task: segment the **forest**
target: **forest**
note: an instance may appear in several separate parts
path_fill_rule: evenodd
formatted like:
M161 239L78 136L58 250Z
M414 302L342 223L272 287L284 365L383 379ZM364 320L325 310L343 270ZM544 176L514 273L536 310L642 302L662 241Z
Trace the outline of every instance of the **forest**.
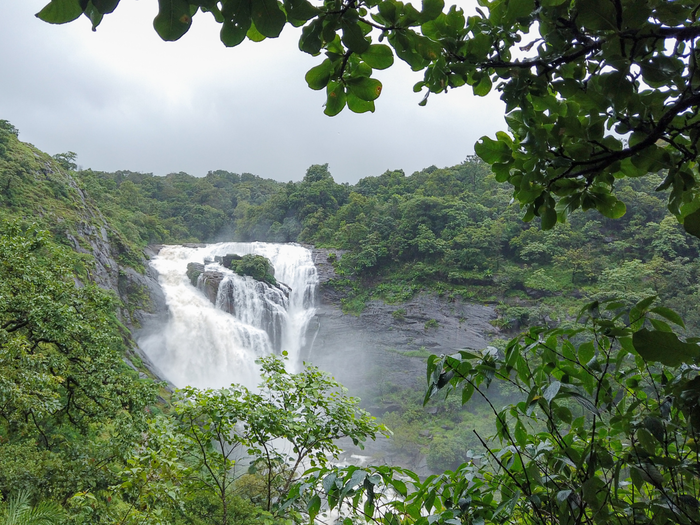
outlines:
M152 244L218 241L224 239L306 243L327 247L339 278L329 285L342 293L344 312L357 315L371 298L398 305L393 315L401 316L401 304L419 292L497 306L499 335L485 354L429 358L429 391L450 388L450 367L462 371L472 393L482 391L504 365L536 389L536 372L524 372L523 362L559 380L546 386L540 398L563 397L554 414L558 426L581 424L584 390L611 380L595 365L594 346L585 337L609 337L612 329L621 341L631 339L625 315L595 317L582 328L580 314L593 304L610 312L635 311L674 338L667 321L686 336L697 333L697 243L666 210L667 193L654 191L662 175L621 182L618 189L631 211L619 220L579 211L554 229L543 230L537 220L524 224L507 188L496 183L489 167L475 156L452 168L431 167L407 176L400 170L363 178L355 185L336 184L326 165L311 166L301 181L284 183L217 170L200 179L181 172L162 177L138 173L77 170L71 154L46 155L17 140L17 130L4 121L2 219L3 279L3 336L2 487L6 515L35 512L57 522L86 523L288 523L321 513L322 499L313 490L315 477L328 498L356 500L385 486L402 495L384 516L398 515L398 504L409 519L418 500L434 498L466 470L495 468L476 453L488 434L510 432L496 423L504 412L489 416L494 403L517 408L521 386L494 385L485 399L477 396L463 408L450 397L433 417L422 409L424 390L389 392L401 407L376 421L352 397L331 395L340 385L313 367L298 375L286 372L283 357L264 360L265 386L259 393L237 386L222 390L186 389L174 395L121 360L122 354L138 364L124 320L133 309L93 285L75 288L75 278L89 283L93 261L70 242L102 214L121 267L144 271L143 249ZM382 434L390 435L395 447L426 454L429 466L443 476L421 479L399 467L339 471L326 461L339 451L333 438L349 436L358 443ZM526 355L527 337L542 338L576 352L569 339L579 346L575 360L592 376L584 380L563 361L548 364L543 355L521 356L515 365L498 364L492 351L508 362L515 351ZM649 414L642 422L656 421L643 436L648 450L667 442L657 461L677 457L673 445L692 451L692 442L670 444L657 425L678 425ZM614 381L624 381L629 396L638 397L659 380L651 368L644 377L626 360ZM292 458L268 447L273 438L298 439L299 433L319 432L313 443L298 443ZM533 421L515 424L518 439L547 425ZM604 449L624 446L619 435L603 435ZM421 436L421 428L451 428L432 440ZM310 478L299 479L299 463L312 457ZM481 364L464 371L469 359L490 360L490 375ZM640 415L634 410L618 432L626 434ZM492 491L485 483L468 487L472 497ZM238 449L255 458L251 466L238 465ZM507 500L483 501L493 516ZM643 469L635 479L643 491L648 486ZM675 388L688 369L675 379L662 388ZM300 407L292 418L280 406ZM327 417L340 426L329 431ZM235 425L247 421L243 433Z
M288 26L301 27L298 50L321 59L304 77L311 90L325 91L324 114L373 112L383 85L373 74L401 60L425 76L413 88L425 98L462 87L481 97L496 89L505 105L507 130L479 140L460 166L358 175L358 184L336 184L327 165L312 165L300 181L286 183L218 170L203 177L78 170L72 151L51 156L19 141L17 128L0 120L0 486L2 523L218 524L373 523L385 525L480 524L700 524L698 287L700 86L698 5L687 0L481 0L474 16L438 0L423 0L419 6L395 0L161 1L152 27L163 40L178 40L190 30L194 15L214 17L225 47L277 37ZM221 239L299 242L327 248L346 316L360 314L371 299L391 304L399 321L403 302L420 293L496 307L498 336L485 348L426 355L426 387L417 393L398 392L401 409L378 421L334 379L313 366L289 373L285 353L260 357L260 387L168 390L140 360L131 335L149 308L149 295L142 284L153 245ZM358 446L383 435L425 454L434 474L423 477L399 465L335 465L341 438ZM66 24L85 14L95 28L118 7L119 0L52 0L36 15L47 23ZM430 441L414 431L428 426L446 431ZM440 398L443 404L433 420L426 408Z

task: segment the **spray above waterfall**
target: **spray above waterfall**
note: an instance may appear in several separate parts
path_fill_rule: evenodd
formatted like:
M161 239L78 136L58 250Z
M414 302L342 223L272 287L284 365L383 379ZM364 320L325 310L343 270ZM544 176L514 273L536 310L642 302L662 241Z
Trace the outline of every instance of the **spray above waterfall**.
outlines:
M256 385L258 377L255 359L261 356L286 351L292 368L299 366L302 350L306 344L308 326L315 313L314 304L318 278L309 250L299 245L256 243L220 243L201 247L165 246L151 263L158 273L169 311L169 319L164 329L139 340L139 345L165 376L177 386L220 387L236 382L251 387ZM244 255L263 255L272 263L277 284L273 286L246 276L238 275L216 261L229 254ZM200 274L196 277L197 287L192 285L187 275L188 263L201 263ZM217 281L214 285L206 279Z

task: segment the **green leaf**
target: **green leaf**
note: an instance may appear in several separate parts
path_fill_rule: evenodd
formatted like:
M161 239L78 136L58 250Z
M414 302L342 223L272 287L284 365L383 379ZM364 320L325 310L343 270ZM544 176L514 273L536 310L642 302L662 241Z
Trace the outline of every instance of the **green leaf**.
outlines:
M492 82L488 74L485 74L477 84L473 86L473 91L474 95L483 97L487 95L491 90L492 86Z
M615 219L621 218L626 212L626 207L623 202L613 197L599 201L596 207L601 214L608 218Z
M586 0L576 2L576 6L578 10L578 16L576 21L585 28L591 30L615 30L616 26L615 22L616 18L614 3L607 0Z
M329 82L327 89L327 100L324 113L329 116L334 116L344 109L346 102L346 95L344 87L341 83L335 82Z
M352 112L356 113L375 112L375 105L374 101L367 101L359 98L352 92L347 93L347 106Z
M84 12L85 16L91 21L92 25L92 29L94 32L101 22L103 18L103 14L98 11L91 2L89 2Z
M320 9L314 6L307 0L284 0L284 5L289 21L295 20L293 21L305 22L315 17L320 13Z
M649 431L644 428L639 428L636 432L636 437L644 449L648 454L653 455L658 444L658 442L655 438Z
M633 345L638 354L647 361L657 361L667 366L674 367L678 366L684 363L690 363L695 359L700 358L700 348L697 344L681 342L674 333L662 331L651 331L645 328L634 333L633 338Z
M314 494L308 503L307 508L309 515L310 522L313 523L315 518L319 511L321 506L321 502L319 494Z
M91 0L91 2L98 12L102 14L110 14L115 10L118 5L120 0Z
M512 159L511 149L507 143L501 140L495 141L485 135L474 146L476 154L488 164L499 163L503 163Z
M557 221L557 215L556 210L550 207L546 207L540 210L541 222L541 226L543 230L550 230L556 225Z
M543 396L549 404L555 397L559 391L561 384L559 381L553 381L547 388L543 393Z
M588 342L584 343L579 346L578 354L579 362L585 365L587 363L594 357L595 353L595 348L592 342Z
M323 45L321 37L323 26L321 19L315 19L309 24L303 27L301 36L299 42L299 49L311 55L317 55L320 51Z
M696 237L700 238L700 210L698 210L686 216L683 222L683 226L686 232Z
M83 14L83 8L80 4L79 0L53 0L43 8L36 16L45 22L56 24L61 24L70 22L76 19Z
M333 68L333 62L329 59L325 59L320 65L316 66L307 72L305 79L310 88L314 90L319 90L325 88L328 84Z
M369 49L370 45L358 23L354 23L347 22L344 18L342 25L342 36L341 41L348 49L356 53L361 54L365 52Z
M368 101L372 101L379 97L383 86L379 80L365 77L355 79L351 79L347 81L348 90L362 100Z
M264 36L270 38L278 37L285 25L287 20L284 12L280 9L276 0L254 0L251 4L251 13L253 22L258 32Z
M187 0L158 0L159 6L159 13L155 18L153 24L156 31L163 40L168 41L175 41L182 37L190 28L192 21L189 3Z
M422 0L422 10L421 12L423 21L426 22L434 19L441 15L445 5L444 0Z
M535 9L535 4L534 0L510 0L507 4L507 21L511 22L524 17L531 15Z
M369 46L367 50L361 54L361 59L368 65L374 69L383 70L394 64L394 57L390 47L383 44L374 44Z
M246 34L247 38L254 42L260 42L264 41L267 37L258 31L255 25L251 19L251 24Z
M234 47L240 44L244 40L251 25L251 21L249 17L246 22L236 22L226 19L224 20L220 34L220 39L226 47Z
M683 320L676 312L668 308L661 306L650 309L650 311L657 314L678 325L685 329L685 327Z

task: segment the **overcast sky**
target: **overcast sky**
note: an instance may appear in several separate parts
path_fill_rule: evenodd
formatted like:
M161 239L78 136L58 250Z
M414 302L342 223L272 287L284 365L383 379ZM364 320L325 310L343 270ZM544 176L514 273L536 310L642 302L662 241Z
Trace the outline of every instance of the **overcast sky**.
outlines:
M496 93L484 98L473 97L470 87L431 97L426 108L417 105L423 96L412 92L412 85L423 77L399 61L389 70L376 75L385 84L375 114L353 114L347 109L334 118L323 116L324 92L310 91L304 80L305 72L322 60L297 51L298 32L288 26L279 38L226 49L218 39L219 27L209 14L198 13L189 32L176 43L161 42L151 25L157 10L157 0L123 0L115 12L107 16L94 34L86 17L62 26L48 25L33 16L49 0L5 0L0 26L0 119L8 120L20 130L20 138L51 154L75 151L81 167L107 171L123 169L163 175L181 170L199 177L216 168L239 173L246 172L283 181L301 179L310 164L328 163L336 181L353 183L363 177L379 175L388 169L403 169L408 174L431 165L442 167L460 163L470 153L477 138L504 129L503 108Z

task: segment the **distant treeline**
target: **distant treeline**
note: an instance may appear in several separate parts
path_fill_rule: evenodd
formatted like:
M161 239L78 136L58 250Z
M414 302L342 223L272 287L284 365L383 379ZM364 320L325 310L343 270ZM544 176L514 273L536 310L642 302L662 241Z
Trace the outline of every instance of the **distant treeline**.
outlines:
M500 301L504 324L528 322L530 315L569 317L582 298L619 296L624 301L634 301L646 295L657 294L695 323L700 295L698 289L698 243L686 235L665 209L666 195L655 190L662 176L618 181L617 194L628 205L625 217L614 221L595 213L576 213L551 231L542 231L537 221L523 224L518 206L512 204L509 187L497 183L485 164L470 156L461 165L440 169L433 166L408 176L399 170L361 179L356 185L336 184L326 165L313 165L300 182L282 183L248 174L243 175L217 170L200 179L180 172L163 177L123 171L112 173L85 171L78 173L83 186L124 235L136 245L223 240L297 242L347 250L337 266L342 275L361 278L344 284L359 303L347 302L348 309L359 308L370 295L397 302L424 288L472 299ZM549 306L537 314L531 305L534 298Z

